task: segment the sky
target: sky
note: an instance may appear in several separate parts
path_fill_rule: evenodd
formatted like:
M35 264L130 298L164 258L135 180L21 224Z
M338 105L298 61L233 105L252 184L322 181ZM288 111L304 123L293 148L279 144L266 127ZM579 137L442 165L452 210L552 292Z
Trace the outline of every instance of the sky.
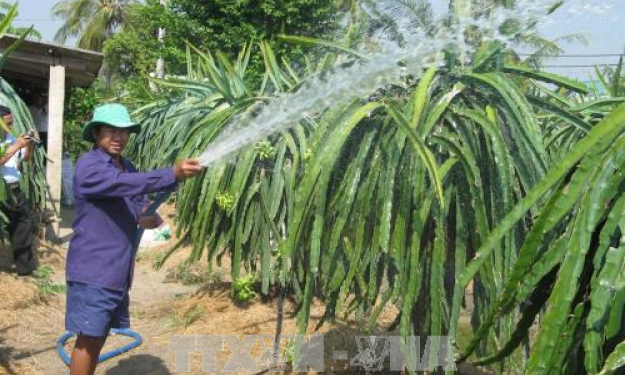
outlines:
M565 5L555 13L549 22L543 23L540 29L540 33L549 38L557 38L568 34L581 33L588 39L588 45L576 43L570 44L562 44L565 50L564 55L617 55L625 53L625 0L575 0L572 5ZM50 8L59 0L20 0L19 16L14 26L29 26L34 24L36 29L40 31L44 41L51 41L61 22L53 19L50 13ZM590 67L571 67L580 65L613 64L618 63L618 56L595 56L589 57L563 56L546 62L547 70L585 80L594 69ZM436 9L446 6L448 0L432 0Z

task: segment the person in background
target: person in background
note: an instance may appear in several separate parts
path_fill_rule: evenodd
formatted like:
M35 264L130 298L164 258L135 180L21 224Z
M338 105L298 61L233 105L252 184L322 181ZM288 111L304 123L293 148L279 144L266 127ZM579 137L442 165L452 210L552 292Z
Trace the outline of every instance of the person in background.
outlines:
M111 328L130 328L129 305L129 290L132 284L136 249L135 244L138 227L149 229L157 228L162 221L158 215L144 215L148 202L144 194L160 191L172 190L183 180L197 175L203 170L197 159L186 159L171 167L139 174L130 161L121 156L132 133L139 132L141 125L132 121L126 108L119 104L109 104L96 107L92 120L83 128L82 135L83 139L94 144L92 150L82 155L76 163L74 178L75 219L73 225L74 234L70 242L66 267L67 296L65 323L66 330L78 336L71 356L70 375L92 375L95 371L101 349Z
M43 145L45 151L47 152L48 126L48 111L46 102L43 96L39 92L35 92L32 98L32 102L29 108L32 117L37 131L39 134L39 138Z
M1 203L1 210L8 219L8 229L17 275L24 276L32 274L37 267L37 262L32 249L34 225L28 200L20 188L21 173L20 168L20 162L30 162L33 152L33 144L29 137L23 136L16 138L9 132L13 124L13 115L11 110L4 105L0 105L0 116L6 128L0 127L1 144L0 151L0 170L6 186L6 196L5 201Z

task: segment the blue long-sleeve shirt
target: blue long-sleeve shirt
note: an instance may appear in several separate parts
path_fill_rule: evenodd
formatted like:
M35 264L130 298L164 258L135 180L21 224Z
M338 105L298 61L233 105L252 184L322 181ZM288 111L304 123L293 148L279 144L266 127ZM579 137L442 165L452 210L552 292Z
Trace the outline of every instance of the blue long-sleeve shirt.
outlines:
M74 234L70 242L66 268L66 280L80 282L90 285L118 290L124 290L130 287L134 271L135 241L141 209L147 202L143 194L172 189L177 185L172 167L139 174L130 162L122 158L121 163L125 171L120 170L115 164L112 157L97 147L81 156L76 165L74 180L75 210L75 219L73 225Z

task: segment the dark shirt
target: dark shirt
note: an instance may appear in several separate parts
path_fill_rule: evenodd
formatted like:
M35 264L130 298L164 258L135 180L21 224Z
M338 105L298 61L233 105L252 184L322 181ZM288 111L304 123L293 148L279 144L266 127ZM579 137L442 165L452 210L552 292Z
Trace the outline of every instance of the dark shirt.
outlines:
M66 280L118 290L125 290L130 287L134 270L135 241L141 209L148 203L144 194L158 191L174 189L177 184L172 167L140 174L128 160L120 159L124 172L115 164L113 158L100 148L97 147L81 156L77 163L74 177L75 217L73 228L74 233L70 243L66 267Z

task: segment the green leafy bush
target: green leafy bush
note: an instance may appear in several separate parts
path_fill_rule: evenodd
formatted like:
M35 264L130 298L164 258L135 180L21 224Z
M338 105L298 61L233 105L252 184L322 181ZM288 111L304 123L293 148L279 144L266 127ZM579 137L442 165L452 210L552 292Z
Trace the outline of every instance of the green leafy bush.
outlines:
M254 290L254 285L256 278L254 274L248 274L248 275L235 279L233 286L233 296L235 300L240 303L246 303L250 301L256 297L256 293Z

